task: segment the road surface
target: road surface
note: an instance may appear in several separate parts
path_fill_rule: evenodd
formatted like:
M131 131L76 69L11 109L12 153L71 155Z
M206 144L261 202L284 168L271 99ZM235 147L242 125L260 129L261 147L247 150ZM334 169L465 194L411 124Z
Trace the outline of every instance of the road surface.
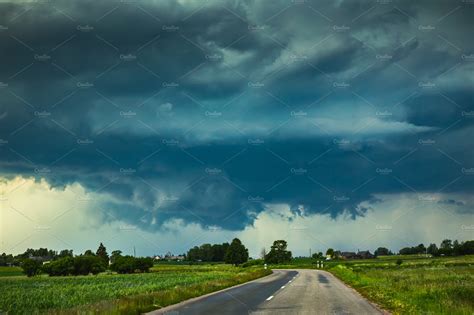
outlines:
M251 314L255 315L312 314L381 314L383 313L353 290L345 285L331 274L321 270L305 270L275 270L272 275L232 288L190 300L149 313L151 314L188 315L203 314L207 315L216 314L229 314L234 315Z

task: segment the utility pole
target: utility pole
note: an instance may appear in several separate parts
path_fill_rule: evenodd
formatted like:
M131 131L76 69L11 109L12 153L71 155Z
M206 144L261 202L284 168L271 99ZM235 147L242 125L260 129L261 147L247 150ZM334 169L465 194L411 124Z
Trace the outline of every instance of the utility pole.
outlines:
M134 245L133 247L133 252L135 258L136 256L136 250Z
M309 250L309 256L311 259L311 247Z

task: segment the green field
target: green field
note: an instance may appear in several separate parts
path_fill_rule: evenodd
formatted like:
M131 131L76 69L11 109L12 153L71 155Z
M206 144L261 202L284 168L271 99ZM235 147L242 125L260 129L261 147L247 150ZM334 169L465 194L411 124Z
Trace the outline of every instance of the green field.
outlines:
M328 264L328 270L371 300L377 303L384 308L396 314L474 314L474 256L435 258L429 258L421 256L392 256L368 260L355 260L343 262L332 262ZM396 264L397 259L403 259L401 266Z
M23 275L23 273L22 268L18 267L8 267L0 266L0 277L19 276Z
M30 278L22 276L6 276L0 278L0 313L9 311L9 314L42 312L53 314L79 314L97 312L105 312L111 314L136 314L179 302L180 301L244 282L269 274L270 271L259 268L242 268L225 265L211 265L183 266L162 265L154 267L151 273L122 275L114 274L101 274L97 276L55 277L41 276ZM3 268L0 273L10 273L14 271Z

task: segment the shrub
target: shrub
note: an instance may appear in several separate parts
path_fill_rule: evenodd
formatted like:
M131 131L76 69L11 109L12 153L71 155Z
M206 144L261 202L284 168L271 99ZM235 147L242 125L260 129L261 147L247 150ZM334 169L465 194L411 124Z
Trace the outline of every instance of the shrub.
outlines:
M43 266L43 271L51 276L65 276L69 275L74 274L74 258L70 257L64 257L51 262Z
M403 260L401 259L397 259L396 262L396 264L400 266L403 262Z
M74 258L74 270L73 275L87 275L91 273L95 275L106 270L106 266L102 258L98 256L78 256Z
M24 259L21 264L23 271L28 277L31 277L36 275L39 274L41 269L42 263L38 261L31 259Z
M114 262L110 267L110 269L117 272L122 274L129 273L133 273L137 271L142 272L148 272L153 265L153 258L136 258L132 256L121 256L116 258Z
M262 265L264 264L264 260L262 259L252 259L254 260L250 260L246 262L241 265L243 267L249 267L257 265Z

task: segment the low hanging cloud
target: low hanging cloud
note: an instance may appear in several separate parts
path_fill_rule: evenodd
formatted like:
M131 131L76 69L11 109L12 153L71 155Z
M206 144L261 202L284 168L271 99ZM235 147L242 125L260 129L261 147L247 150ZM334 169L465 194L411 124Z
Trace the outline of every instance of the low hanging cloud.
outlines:
M473 191L473 148L469 139L473 121L472 86L466 83L472 64L473 43L470 39L471 4L432 3L343 1L276 1L265 5L244 1L196 1L90 2L57 1L28 3L0 2L0 40L2 44L0 59L5 61L0 73L0 164L3 178L33 177L58 190L79 183L88 193L102 195L100 208L107 208L106 215L93 207L86 211L104 222L123 221L150 232L161 229L171 220L234 231L250 227L272 204L287 205L290 211L307 215L322 214L334 219L343 214L355 220L366 215L377 201L377 194L458 194L463 202ZM473 209L466 205L463 211L469 213Z

